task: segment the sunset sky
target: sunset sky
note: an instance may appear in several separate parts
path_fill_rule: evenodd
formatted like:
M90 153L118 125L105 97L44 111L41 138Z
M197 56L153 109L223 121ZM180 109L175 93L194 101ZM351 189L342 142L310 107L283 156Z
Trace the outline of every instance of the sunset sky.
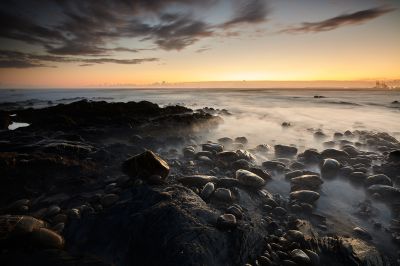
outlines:
M137 0L1 0L0 5L0 87L80 87L145 85L155 83L171 83L217 81L241 81L268 80L275 81L400 79L400 1L364 0Z

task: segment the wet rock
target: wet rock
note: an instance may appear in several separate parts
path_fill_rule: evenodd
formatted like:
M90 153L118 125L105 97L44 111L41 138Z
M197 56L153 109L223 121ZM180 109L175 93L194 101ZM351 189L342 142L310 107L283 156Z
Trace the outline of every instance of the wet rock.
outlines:
M213 183L212 182L208 182L203 188L200 194L201 198L205 200L209 198L212 194L214 191L215 187Z
M236 171L236 177L238 180L242 185L256 188L263 186L265 183L264 179L263 179L259 176L249 171L242 169L240 169Z
M258 264L261 266L270 266L274 265L270 259L265 256L260 256L258 259Z
M222 144L223 145L231 145L233 143L233 139L232 139L228 137L223 137L218 139L218 143Z
M303 251L299 249L295 249L290 252L290 256L292 260L300 265L310 265L311 261L307 254Z
M319 189L323 182L321 178L319 176L315 175L301 175L303 176L296 177L291 179L291 191L304 190L309 190L316 191Z
M237 219L242 219L243 215L243 211L240 207L236 205L231 205L233 206L228 207L226 211L226 213L234 215L236 218Z
M321 152L321 154L322 158L326 159L327 158L332 158L337 160L341 160L349 158L349 154L343 151L335 149L327 149Z
M124 172L128 175L132 177L142 177L154 175L159 175L164 179L168 176L170 168L166 161L165 161L157 155L151 151L148 150L140 154L134 156L128 159L123 163L122 168Z
M399 188L395 188L391 186L383 185L371 185L367 190L371 195L376 193L379 194L382 199L385 200L391 201L392 200L400 200L400 190Z
M206 156L200 156L198 157L197 158L197 159L201 164L206 165L213 165L214 161L208 157Z
M199 186L203 187L206 184L210 182L217 182L218 178L214 176L204 175L194 175L190 176L187 176L180 178L177 179L177 181L187 186L193 186L197 187Z
M236 137L234 141L234 142L243 144L247 144L248 142L247 138L245 137Z
M368 176L366 180L365 181L365 185L368 187L374 185L385 185L392 186L393 184L391 179L387 176L383 174L378 174L376 175Z
M349 179L353 182L358 183L362 183L366 180L367 176L364 172L354 172L350 174Z
M276 157L292 157L296 155L298 150L296 149L298 148L290 146L282 145L276 145L274 146L275 152Z
M217 199L221 201L227 202L231 202L232 200L232 194L230 190L225 188L217 188L214 192L213 196Z
M61 211L61 208L60 207L56 205L53 205L49 207L45 213L46 218L47 217L51 217L57 214Z
M220 187L224 187L229 188L236 187L240 185L240 183L236 178L232 178L224 177L223 178L219 178L216 180L216 184Z
M305 166L303 163L299 162L295 161L297 162L293 162L290 166L290 169L294 170L298 170L306 168L305 167Z
M239 159L239 160L234 161L231 165L234 170L242 169L249 170L251 165L247 160L243 159Z
M322 162L321 173L322 177L332 177L338 174L339 169L341 168L341 165L337 160L329 158L328 159L324 159L323 164Z
M360 227L355 227L353 230L353 231L355 234L363 239L371 240L372 238L372 236L364 229Z
M187 157L191 158L194 157L194 156L196 152L195 153L195 148L191 146L187 146L189 147L185 147L182 151L184 156Z
M238 155L239 159L243 159L248 161L250 162L254 162L255 160L255 156L254 158L253 154L246 150L240 149L236 151L237 155Z
M303 175L303 171L301 170L294 170L296 171L292 171L285 174L285 179L287 180L291 180L293 178L298 177L302 175Z
M287 214L287 212L284 208L280 207L277 207L273 209L272 212L275 216L281 217Z
M388 156L388 160L391 162L398 163L400 162L400 150L393 150L395 151L391 151Z
M344 136L343 133L337 132L335 132L333 136L334 139L340 139Z
M108 194L104 195L101 199L101 203L104 207L108 207L112 205L118 201L119 200L119 196L115 194Z
M293 242L300 242L304 241L304 234L301 232L297 230L288 230L285 236L288 241Z
M261 145L257 145L255 149L257 152L262 153L266 153L270 151L271 149L271 147L269 145L265 144L259 144Z
M216 155L218 159L224 162L230 163L239 159L239 157L237 153L233 151L224 151L222 152L216 154L218 155Z
M297 200L301 202L310 203L312 204L313 203L317 200L319 199L320 195L318 192L307 190L298 190L300 191L295 191L290 193L290 199L293 200Z
M266 180L266 181L271 179L271 175L266 171L258 167L252 167L248 170L251 172L259 176L263 179Z
M234 229L237 225L236 217L234 215L230 214L224 214L220 216L219 216L217 220L217 227L223 230L227 230Z
M223 145L216 143L207 143L202 145L202 150L205 151L209 151L215 153L222 152L223 150Z
M307 249L305 250L304 251L310 259L311 260L311 264L309 265L315 266L319 266L320 264L320 259L318 254L313 251Z
M338 175L340 175L346 177L350 176L351 173L355 171L354 170L353 168L349 166L347 166L340 168L340 169L338 173Z
M277 161L266 161L262 163L262 166L267 169L270 170L276 170L278 171L284 169L286 167L284 163Z
M313 149L308 149L303 152L302 156L304 159L305 163L311 164L314 163L321 163L319 162L323 159L322 158L321 154L317 151Z

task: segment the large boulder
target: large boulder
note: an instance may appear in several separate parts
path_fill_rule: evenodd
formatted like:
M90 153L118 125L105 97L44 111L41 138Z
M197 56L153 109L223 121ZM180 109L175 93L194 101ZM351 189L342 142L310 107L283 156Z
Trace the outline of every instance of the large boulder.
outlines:
M132 177L141 177L145 178L154 175L159 175L164 179L168 176L170 168L166 161L161 158L150 150L146 150L146 151L140 154L131 157L124 162L122 166L123 171L128 175Z
M196 194L190 189L177 185L166 187L134 186L129 193L130 200L125 201L104 210L101 215L84 217L69 222L63 232L72 252L80 254L92 254L116 266L129 265L243 265L250 259L254 260L256 255L261 253L265 246L264 237L267 231L256 219L250 223L243 223L237 222L234 231L220 230L235 224L233 217L225 215L224 220L217 220L220 215L211 208ZM247 241L240 241L244 237ZM229 219L229 225L225 224Z
M240 169L236 171L236 178L238 179L239 183L245 186L256 188L262 187L265 183L265 180L259 176L249 171L242 169Z

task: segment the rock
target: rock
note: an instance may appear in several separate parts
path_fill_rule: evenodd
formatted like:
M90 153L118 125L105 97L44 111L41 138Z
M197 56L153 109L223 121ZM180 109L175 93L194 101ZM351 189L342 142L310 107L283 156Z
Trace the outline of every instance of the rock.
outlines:
M209 157L205 156L200 156L196 158L198 159L197 160L201 163L205 165L212 165L214 163L213 160L212 161Z
M0 240L0 244L11 244L18 239L18 246L31 246L45 248L52 248L61 249L64 245L64 241L62 237L56 233L46 228L44 222L38 219L36 219L30 216L19 216L5 215L0 217L0 224L2 225L0 229L0 235L2 236Z
M194 175L190 176L187 176L177 179L177 181L187 186L199 186L203 187L206 184L210 182L215 182L219 179L218 178L214 176L202 175Z
M218 143L222 144L223 145L231 145L233 143L233 139L232 139L228 137L223 137L218 139Z
M277 207L273 209L272 212L275 215L279 217L281 217L287 214L287 211L283 208L281 207Z
M207 143L202 145L202 150L205 151L209 151L214 153L218 153L223 151L223 145L216 143Z
M290 199L293 200L297 200L301 202L310 203L312 204L313 203L320 198L320 194L314 191L306 190L298 190L300 191L291 192L290 195Z
M255 158L253 154L246 150L241 149L237 149L239 150L236 150L236 152L238 156L239 159L243 159L248 161L250 162L254 162L255 160Z
M262 166L267 169L270 170L281 170L285 168L286 167L284 163L277 161L266 161L262 163Z
M240 169L236 171L236 177L238 180L242 185L256 188L263 186L265 183L264 179L263 179L259 176L249 171L242 169Z
M10 116L7 112L0 110L0 130L7 130L9 126L12 122Z
M299 249L295 249L290 252L290 257L291 255L292 260L300 265L310 265L311 261L307 254L303 251Z
M219 216L217 220L217 227L223 230L227 230L234 229L237 225L236 217L234 215L230 214L224 214L220 216Z
M268 153L271 149L271 147L269 145L265 144L259 144L261 145L257 145L255 149L257 152L262 153Z
M334 139L340 139L344 136L343 133L337 132L335 132L333 136Z
M320 259L318 254L313 251L307 249L303 251L307 254L311 261L311 265L314 266L319 266L320 264Z
M321 155L323 159L330 158L332 158L338 160L346 159L349 158L349 154L343 151L335 149L327 149L323 151L322 150Z
M67 213L68 217L71 219L78 219L82 216L80 216L80 212L79 209L73 208L74 209L70 209Z
M371 195L377 193L378 193L383 200L387 200L389 201L396 200L400 200L400 189L391 186L383 185L371 185L367 190Z
M119 196L115 194L108 194L104 195L101 199L101 203L104 207L108 207L112 205L118 201L119 200Z
M258 167L252 167L248 170L251 172L259 176L266 181L269 180L271 180L271 175L269 173L262 169Z
M303 163L296 161L294 162L289 166L291 168L289 169L296 170L300 170L305 168L305 165Z
M243 159L239 159L239 160L234 161L231 165L234 170L243 169L249 170L251 165L247 160Z
M65 227L65 223L60 222L62 223L58 223L51 229L54 231L58 233L62 233L62 231L63 231Z
M226 211L226 213L234 215L236 218L237 219L242 219L243 215L243 211L236 205L231 205L233 206L228 207Z
M160 185L165 184L165 182L163 178L159 175L152 175L148 177L146 177L146 182L151 185Z
M338 171L338 175L340 175L344 177L346 177L350 176L351 173L355 171L354 170L353 168L349 166L347 166L340 168L340 170Z
M195 148L191 146L187 146L189 147L185 147L182 151L184 156L187 157L191 158L195 155L196 151L195 153Z
M247 144L248 142L247 138L245 137L236 137L234 142L243 144Z
M304 234L301 232L297 230L288 230L285 236L288 241L292 242L296 242L300 243L304 241Z
M68 216L65 214L59 214L57 215L52 219L53 223L57 224L60 223L64 223L68 220Z
M274 265L270 259L265 256L261 256L258 258L258 262L260 266L272 266Z
M218 155L216 155L218 159L224 162L230 163L239 159L239 157L237 153L233 151L224 151L222 152L216 154Z
M220 187L224 187L229 188L236 187L240 185L240 183L236 178L232 178L222 177L224 178L219 178L216 180L216 184Z
M312 149L308 149L303 152L302 156L304 159L305 163L311 164L314 163L320 163L321 159L322 161L322 157L321 154L316 150Z
M61 208L60 207L56 205L51 205L53 206L50 206L47 210L45 214L46 217L51 217L57 214L61 211Z
M367 240L371 240L372 238L372 236L364 229L360 227L355 227L353 230L354 233L360 237Z
M225 188L217 188L214 192L213 196L217 199L221 201L227 202L231 202L232 200L232 194L230 190Z
M353 182L358 183L362 183L366 180L367 176L364 172L354 172L350 174L349 179Z
M296 171L292 171L285 174L285 179L287 180L291 180L293 178L303 175L303 171L301 170L294 170Z
M310 190L315 191L319 189L323 182L321 178L319 176L315 175L301 175L303 176L296 177L291 179L291 191L304 190Z
M398 163L400 162L400 150L393 150L395 151L391 151L388 156L388 161Z
M154 175L159 175L164 179L168 176L170 168L166 161L162 159L157 155L148 149L147 151L129 158L123 163L122 168L125 173L130 176L135 178L138 177L142 177Z
M328 158L329 159L324 159L323 164L322 162L321 173L322 177L334 177L338 172L341 167L341 165L338 161L334 159Z
M321 131L318 131L313 134L313 135L315 139L321 140L327 138L327 135L325 134Z
M364 183L365 183L366 186L369 187L373 185L385 185L392 186L393 184L391 179L387 176L383 174L378 174L376 175L368 176Z
M298 148L290 146L282 145L276 145L274 146L275 152L276 157L292 157L296 155L298 150L296 149Z
M212 182L208 182L203 188L200 194L201 198L204 200L206 200L211 196L214 191L215 187L213 183Z

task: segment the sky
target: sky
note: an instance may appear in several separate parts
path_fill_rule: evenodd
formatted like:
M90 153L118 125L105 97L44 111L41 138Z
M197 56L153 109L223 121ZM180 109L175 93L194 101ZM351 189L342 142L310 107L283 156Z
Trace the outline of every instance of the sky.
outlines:
M84 0L1 0L0 8L0 87L104 87L155 86L190 84L204 84L211 87L224 81L231 81L246 85L256 81L288 81L290 85L294 82L315 81L321 82L344 81L371 82L377 80L399 80L400 74L400 1L395 0Z

